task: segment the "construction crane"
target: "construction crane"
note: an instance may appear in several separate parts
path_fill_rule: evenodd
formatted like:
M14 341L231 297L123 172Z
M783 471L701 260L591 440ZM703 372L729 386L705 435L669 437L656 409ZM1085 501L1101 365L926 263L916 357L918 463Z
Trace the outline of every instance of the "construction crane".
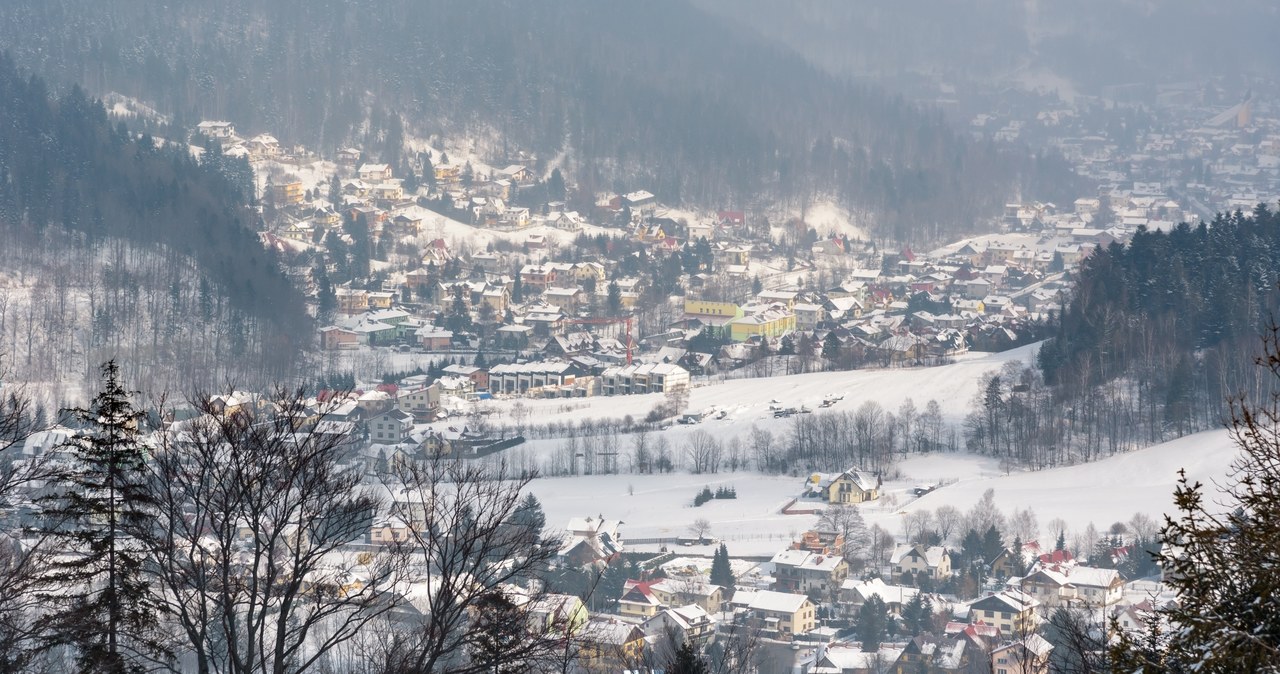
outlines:
M591 318L570 318L566 319L566 324L581 325L611 325L619 323L625 323L626 329L626 338L625 342L626 350L626 361L627 365L632 365L632 327L633 315L617 317Z

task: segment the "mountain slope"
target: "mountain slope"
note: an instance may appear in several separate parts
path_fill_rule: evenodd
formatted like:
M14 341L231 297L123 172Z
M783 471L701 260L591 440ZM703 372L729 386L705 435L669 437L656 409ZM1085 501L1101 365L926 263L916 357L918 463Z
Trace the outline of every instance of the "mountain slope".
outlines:
M621 3L414 0L177 1L163 5L137 0L98 2L20 0L0 8L0 35L19 60L62 82L83 82L94 91L115 90L150 101L187 128L200 118L228 118L247 132L265 131L324 150L359 139L382 145L382 160L396 163L398 129L393 112L419 133L499 135L546 158L569 147L576 179L588 190L651 188L669 203L747 204L758 197L799 203L819 194L834 195L880 224L882 232L909 237L917 224L965 229L1025 186L1070 183L1062 166L970 143L950 130L940 117L911 107L876 90L852 86L682 0Z
M177 307L167 330L172 333L188 329L186 317L199 313L205 323L225 305L227 321L238 336L232 352L270 349L273 354L264 373L281 375L301 346L311 339L310 321L300 294L282 273L273 254L263 248L252 226L258 216L245 205L246 196L225 177L217 161L196 162L185 145L157 144L150 136L135 137L122 125L112 126L102 106L75 88L55 101L39 78L23 76L8 57L0 56L0 141L0 238L12 256L72 259L72 246L106 260L100 278L91 280L98 291L117 288L126 292L114 306L99 304L90 311L95 324L123 324L137 311L157 312L156 294L169 297L166 306ZM163 287L140 287L137 267L124 261L148 250L153 259L171 261ZM199 288L200 301L184 302L190 288ZM129 243L130 254L115 249L114 241ZM200 278L194 278L186 260L194 260Z

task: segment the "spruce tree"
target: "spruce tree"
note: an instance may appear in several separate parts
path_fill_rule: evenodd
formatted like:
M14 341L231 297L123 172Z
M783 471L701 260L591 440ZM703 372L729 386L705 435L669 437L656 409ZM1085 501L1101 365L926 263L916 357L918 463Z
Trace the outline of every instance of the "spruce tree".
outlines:
M669 660L666 670L667 674L708 674L710 670L707 664L698 654L690 642L684 641Z
M887 630L889 620L886 603L876 594L862 604L858 613L856 633L864 651L876 651L884 638Z
M48 580L52 589L46 597L57 609L50 612L51 644L75 647L79 672L134 672L148 670L148 663L167 657L167 652L155 631L160 605L150 600L149 584L143 573L145 554L139 533L145 533L152 501L147 490L147 464L139 439L139 427L145 416L131 404L133 393L122 387L117 364L110 360L101 367L103 387L87 408L76 408L65 411L82 428L64 444L76 461L62 478L61 487L43 500L46 529L58 548L69 553L51 567Z
M736 580L731 567L727 547L724 543L722 543L714 554L710 574L710 580L712 584L718 585L731 592L734 587Z

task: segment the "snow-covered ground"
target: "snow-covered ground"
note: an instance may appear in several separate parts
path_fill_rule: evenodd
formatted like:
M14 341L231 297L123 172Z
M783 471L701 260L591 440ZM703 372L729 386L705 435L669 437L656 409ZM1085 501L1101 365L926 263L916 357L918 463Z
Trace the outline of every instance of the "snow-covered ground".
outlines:
M858 218L848 210L832 201L819 201L809 205L799 214L808 226L813 227L820 237L825 237L832 234L845 235L852 239L863 240L871 239L866 229L858 223Z
M870 400L878 403L887 411L895 412L903 401L910 397L918 410L923 410L930 399L938 401L944 423L959 424L969 410L969 404L978 391L981 376L1013 360L1032 362L1038 345L1031 345L999 353L973 353L958 357L957 362L943 366L815 373L764 378L738 379L697 385L690 391L688 411L725 411L724 419L711 418L691 426L676 425L660 433L678 449L691 433L702 430L725 442L736 435L743 441L753 425L777 434L786 432L793 422L788 418L775 418L770 406L807 407L817 413L828 411L851 412ZM498 418L509 419L516 403L522 406L530 423L567 422L576 423L586 419L621 419L629 415L638 422L665 399L663 393L571 399L502 399L478 403L493 410ZM555 449L560 440L530 442L535 451ZM844 398L825 410L817 407L830 395Z
M1129 520L1136 512L1154 517L1173 511L1172 496L1179 469L1186 468L1189 477L1210 484L1222 481L1237 451L1224 430L1198 434L1088 464L1004 475L993 458L964 454L935 454L911 457L899 464L904 477L885 483L883 499L861 506L868 525L878 524L901 537L905 513L951 505L965 512L993 488L995 504L1007 515L1018 509L1033 509L1043 533L1049 520L1061 517L1068 525L1068 538L1081 533L1091 524L1104 533L1112 522ZM735 556L761 556L773 554L817 521L815 515L783 515L780 509L801 491L803 478L739 473L700 475L678 473L666 475L600 475L536 480L529 488L542 503L550 527L562 527L572 517L590 515L622 520L624 540L685 536L696 519L707 519L711 526L711 535L724 541ZM734 500L713 500L700 507L692 507L693 498L703 486L715 487L734 486L739 497ZM945 479L959 480L919 498L910 495L913 485ZM689 554L711 554L711 546L691 546ZM658 545L632 545L631 549L656 550Z
M1189 478L1210 485L1223 482L1237 451L1226 430L1201 433L1090 463L1035 472L991 475L994 466L989 459L973 459L971 474L963 474L966 462L962 456L939 457L950 464L941 473L949 473L960 479L905 506L902 510L934 509L947 503L966 510L981 498L986 489L994 489L995 504L1006 512L1029 508L1034 511L1041 526L1055 518L1062 518L1072 532L1080 533L1091 523L1100 531L1105 531L1113 522L1129 520L1136 512L1155 517L1173 510L1172 495L1180 469L1186 469ZM903 474L925 473L934 459L923 457L902 463Z
M711 525L711 535L725 541L734 555L767 555L785 547L792 536L809 528L814 522L814 516L781 515L781 508L800 491L801 479L784 476L767 476L750 473L728 473L709 475L675 473L663 475L606 475L541 479L532 483L529 489L542 503L549 527L563 527L572 517L595 516L623 520L623 539L672 538L689 536L689 527L696 519L707 519ZM721 485L733 486L739 496L735 499L714 499L700 507L692 507L693 498L705 485L714 490ZM687 550L694 554L710 554L711 546L692 546ZM658 545L628 546L643 550L657 550Z

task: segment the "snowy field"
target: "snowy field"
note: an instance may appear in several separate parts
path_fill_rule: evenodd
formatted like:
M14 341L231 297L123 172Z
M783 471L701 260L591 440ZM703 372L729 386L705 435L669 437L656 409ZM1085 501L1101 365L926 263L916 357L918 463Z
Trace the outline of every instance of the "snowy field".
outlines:
M623 539L672 538L689 536L688 527L699 518L711 522L711 535L725 541L735 555L769 555L786 546L792 535L808 529L814 522L814 516L791 516L781 514L780 509L800 491L801 479L784 476L766 476L749 473L725 473L710 475L676 473L663 475L606 475L541 479L532 483L529 489L542 503L550 527L564 526L572 517L595 516L623 520ZM714 490L721 485L735 487L738 499L714 499L700 507L691 506L695 496L705 485ZM693 554L711 554L711 546L693 546L686 549ZM658 545L628 546L644 550L657 550Z
M1016 509L1032 508L1041 526L1055 518L1062 518L1073 533L1083 531L1091 522L1101 532L1115 521L1126 521L1139 512L1155 517L1173 510L1173 493L1179 470L1185 468L1189 478L1211 485L1222 483L1237 451L1226 430L1200 433L1132 452L1089 463L1035 472L993 475L991 459L972 460L989 462L986 466L975 465L975 472L966 478L962 472L965 461L954 461L947 471L960 477L960 481L929 494L904 507L904 511L932 509L947 503L965 510L979 500L986 489L994 489L995 503L1007 514ZM903 473L925 473L928 458L904 462Z
M1203 433L1088 464L1004 475L993 458L962 454L936 454L912 457L899 464L904 477L885 483L883 499L861 506L868 525L878 524L901 538L903 516L910 511L951 505L965 512L992 488L996 505L1007 515L1018 509L1033 509L1045 538L1048 521L1061 517L1068 525L1068 539L1081 533L1092 523L1101 532L1113 522L1126 521L1139 511L1154 518L1172 511L1172 495L1179 468L1186 468L1189 476L1206 483L1221 482L1237 452L1224 430ZM802 478L744 473L697 475L678 473L667 475L604 475L536 480L529 488L543 504L549 526L562 526L572 517L590 515L622 520L624 540L688 536L689 526L699 518L710 521L711 535L724 541L734 556L768 556L782 549L799 533L815 524L816 515L782 515L781 508L801 491ZM704 486L733 486L739 494L737 500L713 500L699 508L692 507L693 496ZM910 494L913 485L945 479L959 480L918 499ZM681 548L691 554L711 554L712 546ZM658 545L630 545L629 549L656 550ZM814 502L800 501L801 508Z
M787 432L793 422L791 418L775 418L770 406L809 407L815 414L830 411L851 413L867 401L877 401L886 411L895 412L903 401L910 397L918 410L923 410L930 399L938 400L944 423L960 425L978 391L981 376L1011 361L1033 362L1037 344L999 353L972 353L959 357L955 363L934 367L904 368L816 373L765 378L737 379L696 385L691 391L687 411L726 412L723 420L710 417L695 426L674 425L660 434L674 447L681 447L691 433L701 430L711 434L723 442L737 436L744 444L752 426L778 434ZM629 415L636 421L642 421L648 412L665 400L663 393L570 399L502 399L477 403L492 410L496 419L508 420L517 403L527 413L528 423L579 422L585 419L621 419ZM560 440L533 441L526 447L540 455L559 446ZM818 409L827 396L844 396L830 408Z

